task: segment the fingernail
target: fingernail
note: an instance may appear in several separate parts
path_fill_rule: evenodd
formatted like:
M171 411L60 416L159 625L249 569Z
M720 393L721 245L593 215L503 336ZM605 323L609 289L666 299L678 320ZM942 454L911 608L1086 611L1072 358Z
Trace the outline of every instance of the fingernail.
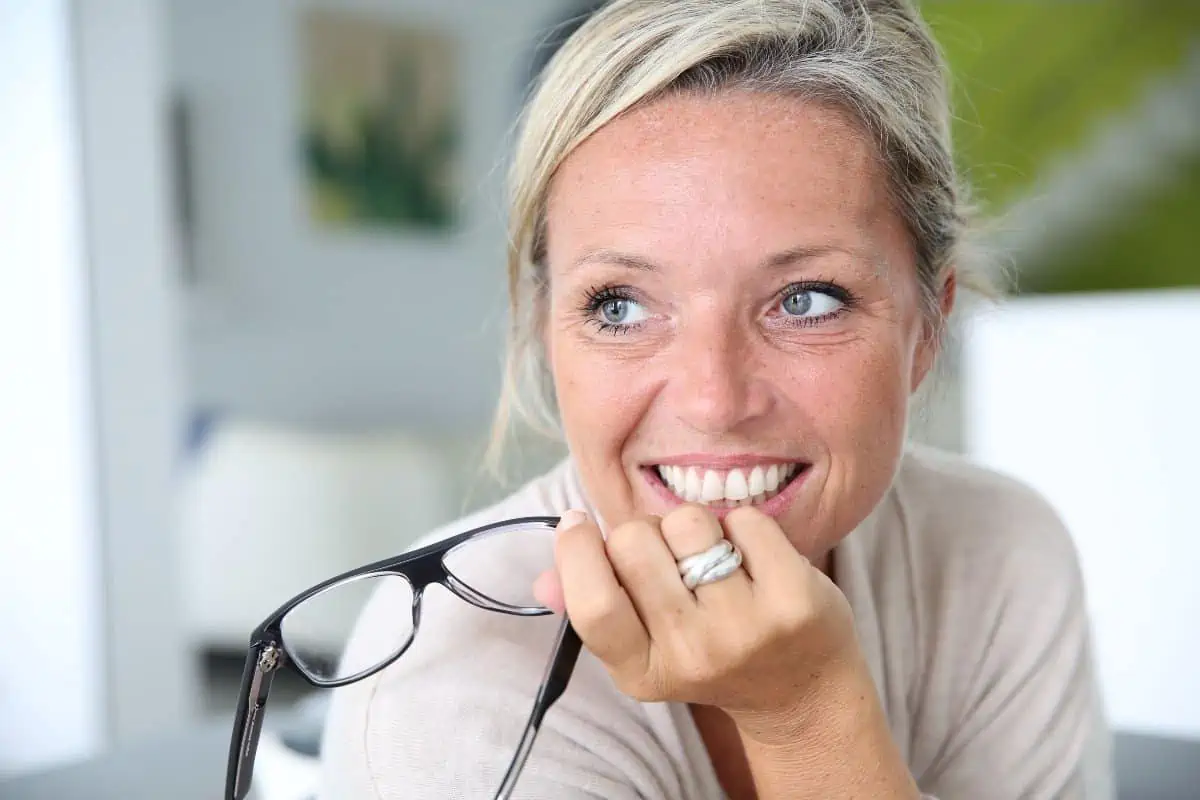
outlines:
M588 518L587 512L577 509L570 509L562 515L558 524L555 530L562 531L567 530L576 526L586 521Z

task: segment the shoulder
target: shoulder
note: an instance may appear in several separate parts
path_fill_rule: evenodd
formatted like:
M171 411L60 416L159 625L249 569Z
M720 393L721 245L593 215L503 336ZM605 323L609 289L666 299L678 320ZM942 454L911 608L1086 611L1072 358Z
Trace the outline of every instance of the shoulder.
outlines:
M1105 785L1108 773L1106 730L1093 669L1085 589L1074 542L1062 519L1042 495L1018 480L970 463L961 457L915 447L905 457L886 503L885 523L875 541L875 580L890 572L892 591L885 594L911 618L916 654L908 704L914 716L911 757L926 785L937 787L942 796L975 796L985 783L991 788L1004 787L996 796L1073 796L1082 781ZM1039 740L1038 760L1014 743Z
M891 588L886 599L907 598L917 639L924 691L940 698L959 698L961 714L969 707L981 714L985 695L995 701L1035 691L1045 703L1086 690L1090 654L1089 631L1084 583L1074 543L1062 519L1043 496L1019 480L973 464L962 457L915 447L908 453L893 485L887 524L881 526L876 564L904 563L902 571L884 565L874 578L892 569ZM923 704L927 713L950 711L951 704Z
M966 698L998 682L1013 680L1050 648L1073 648L1069 661L1086 656L1088 623L1083 580L1073 540L1059 515L1041 494L1016 479L971 463L964 457L915 446L906 453L890 490L850 552L863 558L855 563L861 572L860 604L881 629L880 641L887 656L904 664L899 680L911 693L906 701L912 709L923 706L916 698L925 693Z
M889 515L915 556L936 574L972 582L989 575L996 579L1027 583L1048 576L1078 582L1078 563L1074 543L1061 517L1040 493L1015 478L973 463L963 457L921 446L911 446L906 453L896 477L890 499L894 514Z
M497 502L463 516L443 525L417 540L415 547L438 541L456 534L506 519L533 516L556 516L571 508L580 507L585 504L580 484L573 463L567 458L546 472L531 479Z
M1048 501L1026 484L952 454L915 445L905 453L891 488L867 522L843 546L847 592L864 628L879 629L876 644L900 685L918 693L933 684L943 689L983 676L984 672L963 670L963 664L973 663L1002 671L1027 654L1069 632L1072 643L1080 647L1087 628L1085 589L1074 543L1064 523ZM837 563L842 584L842 562Z

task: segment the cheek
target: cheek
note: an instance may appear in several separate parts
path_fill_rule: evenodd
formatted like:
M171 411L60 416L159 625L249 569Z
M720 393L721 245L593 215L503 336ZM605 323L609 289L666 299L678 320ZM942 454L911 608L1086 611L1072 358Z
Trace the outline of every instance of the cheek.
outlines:
M644 418L650 395L628 362L611 359L580 342L567 333L551 345L550 364L565 439L588 496L602 520L611 525L620 524L636 511L635 493L622 459L626 444L638 429Z
M792 383L800 390L795 402L808 410L807 414L830 452L843 458L857 454L874 455L882 449L895 449L904 432L910 386L911 360L900 343L876 342L844 350L819 362L801 381Z
M579 342L568 331L552 335L550 364L557 401L567 441L578 460L610 459L619 453L622 444L636 425L639 418L639 391L631 376L621 369L621 363L604 358Z
M825 454L824 476L814 508L795 508L796 517L788 521L787 529L803 552L823 553L861 522L882 497L893 478L902 453L906 423L909 381L907 371L910 359L904 357L902 347L858 347L825 359L807 375L807 383L798 385L795 403L800 408Z

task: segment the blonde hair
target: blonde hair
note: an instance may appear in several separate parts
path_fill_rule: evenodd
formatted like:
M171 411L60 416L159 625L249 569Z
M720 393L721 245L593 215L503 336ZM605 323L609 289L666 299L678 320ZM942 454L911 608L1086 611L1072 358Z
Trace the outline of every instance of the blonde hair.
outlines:
M877 145L888 176L893 202L912 235L926 312L940 334L942 323L939 298L947 267L955 265L959 285L989 292L983 275L972 275L962 254L969 215L952 156L947 75L941 54L928 28L908 0L612 0L584 24L550 60L525 108L510 174L508 281L510 304L510 330L504 384L493 427L487 462L496 469L513 422L519 419L543 434L557 435L558 421L541 339L547 303L545 202L551 182L560 165L583 141L623 112L675 92L713 93L733 89L790 95L837 107L850 114Z

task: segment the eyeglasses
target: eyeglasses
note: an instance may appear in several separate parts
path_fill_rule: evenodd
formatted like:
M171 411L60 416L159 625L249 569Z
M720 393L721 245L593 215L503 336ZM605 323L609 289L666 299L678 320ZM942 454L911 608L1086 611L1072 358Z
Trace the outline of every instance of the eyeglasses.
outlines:
M278 670L289 663L309 684L321 688L343 687L373 675L398 660L414 641L419 626L423 593L430 584L439 584L463 600L481 609L516 616L544 616L553 613L532 598L532 579L553 565L553 539L558 517L531 517L512 519L477 528L405 554L355 569L316 585L294 597L269 616L252 633L236 711L226 777L225 800L244 800L250 789L255 757L271 683ZM495 798L508 799L528 758L545 714L566 688L582 645L569 621L564 618L521 739ZM402 603L411 608L411 619L398 618L394 628L383 635L355 640L349 648L331 642L347 631L367 603L381 600L396 608ZM331 649L342 655L331 659L327 654Z

